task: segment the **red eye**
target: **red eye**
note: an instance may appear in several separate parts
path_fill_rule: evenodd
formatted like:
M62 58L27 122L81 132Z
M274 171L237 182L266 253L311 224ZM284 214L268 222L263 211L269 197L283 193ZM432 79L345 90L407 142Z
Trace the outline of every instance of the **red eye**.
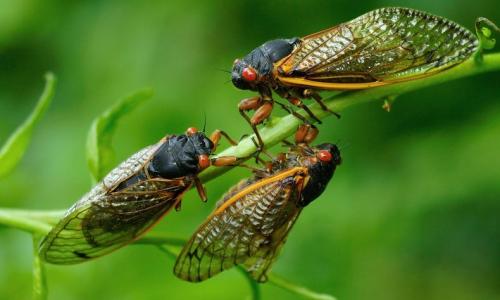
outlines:
M210 166L210 161L208 155L200 155L198 158L199 162L198 163L201 169L204 169Z
M242 77L247 81L251 82L256 80L257 76L256 71L248 67L246 68L244 68L242 72Z
M325 150L321 150L317 153L317 157L320 161L325 162L330 162L332 159L332 155L329 151Z
M197 131L198 132L197 128L193 127L191 127L187 129L186 132L187 135L190 136L194 135Z

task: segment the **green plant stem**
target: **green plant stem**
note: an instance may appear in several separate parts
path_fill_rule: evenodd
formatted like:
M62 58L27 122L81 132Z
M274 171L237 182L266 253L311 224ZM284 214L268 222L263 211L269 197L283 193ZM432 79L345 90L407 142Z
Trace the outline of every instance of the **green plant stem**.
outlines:
M15 228L32 233L33 234L44 235L48 233L52 228L53 220L57 220L62 216L64 212L58 211L34 211L14 209L0 209L0 224Z
M338 112L354 105L372 101L381 101L389 97L393 98L404 93L453 80L500 69L500 53L486 55L480 60L472 58L449 70L426 78L389 85L360 91L336 93L324 100L329 109ZM0 224L20 229L36 235L46 235L64 212L60 211L30 211L11 209L0 209ZM268 148L273 146L290 136L294 134L301 121L293 116L289 115L282 118L276 118L259 131L265 144ZM291 283L273 274L269 274L269 282L283 288L311 299L336 299L329 295L315 293L305 288ZM256 148L250 136L243 140L236 146L231 147L221 152L218 156L227 156L248 157L255 153ZM170 237L148 235L137 242L144 244L167 244L179 246L184 240ZM34 270L36 274L42 281L37 281L35 290L40 294L39 300L44 298L43 282L43 268L36 255ZM211 167L203 172L200 177L205 182L214 178L229 170L231 168L215 168ZM320 119L331 115L323 110L317 104L313 104L308 107ZM298 114L306 115L304 111L298 110Z
M324 100L329 109L338 112L354 105L372 101L379 101L383 99L448 81L497 70L500 71L500 53L484 55L481 63L472 58L449 70L426 78L389 85L360 91L337 93ZM0 209L0 223L9 226L30 232L44 234L50 230L50 224L54 224L63 212L59 211L28 211L9 209ZM293 116L289 115L271 122L260 130L263 140L268 147L275 145L286 138L294 134L301 121ZM246 157L252 155L257 149L249 137L244 139L236 146L231 147L221 152L218 156L229 156ZM231 169L226 167L211 167L201 173L202 180L206 182ZM320 119L331 115L324 111L316 104L311 104L310 108ZM144 237L142 242L147 243L148 237ZM297 111L303 115L307 115L302 111Z
M133 243L136 244L148 244L153 245L164 244L181 247L186 243L186 240L181 238L173 237L168 236L154 233L150 233Z
M237 270L245 277L250 287L251 291L251 299L254 300L260 300L261 298L261 292L260 287L257 281L254 280L250 275L243 267L239 266L237 266Z
M366 102L379 101L381 102L389 97L394 97L409 92L450 81L478 74L494 71L500 71L500 53L486 54L480 62L473 57L459 65L443 72L427 77L421 79L403 82L364 90L349 92L335 93L331 96L324 99L325 104L333 111L340 112L349 107ZM269 148L279 143L286 138L293 135L302 121L291 115L276 119L270 122L267 126L263 126L259 131L265 145ZM238 145L228 148L217 155L219 156L249 157L257 150L252 140L253 135L243 139ZM200 174L200 178L204 182L208 181L232 169L228 167L211 167ZM332 115L328 112L326 112L316 103L308 106L315 115L321 119ZM303 116L308 116L303 110L296 111Z
M336 298L328 294L320 294L301 286L298 286L283 278L274 274L268 274L268 282L278 287L285 289L309 299L324 300L336 300Z
M37 235L33 235L33 254L34 252L33 261L33 299L38 300L43 300L47 299L47 288L45 272L45 268L43 262L38 254L38 246L42 236Z
M44 270L42 263L37 255L39 240L37 236L47 235L55 221L63 217L64 211L32 211L12 209L0 209L0 224L16 228L32 233L34 236L34 288L33 286L34 295L38 293L37 291L45 291L44 287L45 283L43 278ZM155 233L150 233L133 244L140 245L155 245L164 253L171 258L175 260L177 255L164 245L181 247L186 243L185 239L163 235ZM268 274L269 282L277 286L310 299L332 300L336 298L329 295L316 293L305 288L292 283L272 274ZM244 274L250 286L253 300L257 300L261 299L260 288L257 282L251 278L243 268L239 267L237 269ZM45 299L42 297L34 297L36 299ZM45 294L40 293L41 296Z
M168 248L162 245L163 244L158 244L158 249L165 254L170 258L173 258L171 259L176 260L177 254L172 251Z
M252 296L251 300L259 300L261 299L260 294L260 288L255 280L249 276L248 272L246 272L243 268L238 266L237 269L244 275L248 282L251 288ZM161 239L153 240L155 239L150 239L150 244L156 244L159 250L175 261L177 257L177 253L176 253L163 245L161 241L164 239L159 238ZM186 242L184 239L184 243Z

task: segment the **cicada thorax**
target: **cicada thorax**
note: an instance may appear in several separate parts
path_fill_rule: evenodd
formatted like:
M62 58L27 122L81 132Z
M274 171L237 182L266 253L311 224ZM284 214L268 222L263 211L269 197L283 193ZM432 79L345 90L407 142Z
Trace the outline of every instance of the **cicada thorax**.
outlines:
M314 147L302 144L292 147L289 152L278 156L272 162L270 168L257 171L253 177L242 181L228 191L218 203L216 209L198 229L183 249L176 262L174 273L180 278L190 281L202 281L236 265L243 265L254 279L260 282L267 281L266 273L272 265L302 209L321 194L330 180L336 167L340 162L340 154L337 147L331 144L324 144Z
M277 158L273 160L270 173L275 174L287 169L305 167L307 171L304 184L301 190L301 196L297 205L303 207L307 205L317 198L323 192L333 175L336 168L341 162L340 152L337 146L329 143L322 144L311 147L307 144L303 143L292 147L290 151L285 153Z
M211 164L209 156L214 151L222 133L218 131L209 138L194 129L188 129L187 134L167 136L155 145L148 146L130 157L113 170L88 193L70 208L63 219L49 233L40 246L40 256L49 262L59 264L68 264L81 262L107 254L135 240L146 232L174 207L179 209L183 194L195 184L201 196L205 200L205 193L197 174ZM235 161L226 158L225 162Z
M261 92L271 89L291 103L305 110L309 118L294 115L306 122L319 120L299 99L310 98L318 102L323 110L330 110L321 100L318 90L356 90L376 87L393 83L426 77L457 65L470 57L478 48L478 41L474 34L457 24L444 18L408 8L383 8L372 11L352 20L325 30L295 40L291 52L274 61L270 76L264 77L255 76L254 80L246 80L238 71L244 68L260 71L252 65L255 60L248 60L246 56L233 67L233 83L237 79L243 82L234 85L240 88L258 91L261 99L272 101L270 94ZM266 109L250 118L246 117L259 139L256 125L262 122L271 114L272 106L268 104ZM240 110L261 109L264 102L253 101L254 107L240 105Z

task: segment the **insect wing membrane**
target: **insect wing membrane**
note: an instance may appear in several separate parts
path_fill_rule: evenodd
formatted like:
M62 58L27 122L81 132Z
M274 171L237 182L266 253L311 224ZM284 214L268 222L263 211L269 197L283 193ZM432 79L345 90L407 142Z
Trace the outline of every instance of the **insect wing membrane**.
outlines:
M241 184L227 194L220 205L215 211L195 233L183 249L176 262L174 273L182 279L195 282L207 279L238 264L244 264L250 275L258 281L266 281L265 273L271 265L292 226L301 210L297 205L298 190L297 179L302 177L298 172L303 172L303 168L294 168L250 184Z
M72 207L65 216L52 230L43 241L40 247L40 254L47 262L58 264L69 264L82 262L111 252L131 242L145 232L166 213L180 201L182 195L189 187L191 183L180 179L147 179L145 174L141 170L154 152L157 147L151 146L142 150L124 162L114 170L100 183ZM110 190L107 186L112 185L118 186L121 182L136 178L136 182L118 190Z
M384 8L370 12L351 21L313 35L304 38L302 44L294 53L279 64L283 74L279 79L284 83L315 86L314 82L318 82L318 87L329 88L319 83L331 83L332 90L337 83L341 88L353 89L375 86L372 82L391 82L414 79L445 69L463 61L477 50L478 44L476 37L468 30L451 21L419 11L403 8Z
M102 181L105 187L109 190L113 189L120 183L131 177L139 172L152 157L159 147L164 143L158 142L157 144L148 146L142 149L123 162L107 174Z

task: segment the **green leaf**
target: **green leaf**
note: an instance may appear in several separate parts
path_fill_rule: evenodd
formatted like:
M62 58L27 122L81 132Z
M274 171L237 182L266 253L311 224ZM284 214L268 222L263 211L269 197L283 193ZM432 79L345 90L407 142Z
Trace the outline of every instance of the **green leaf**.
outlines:
M46 73L45 78L46 82L44 90L38 101L37 105L29 116L16 130L8 139L1 149L0 152L0 178L7 175L17 166L24 154L29 144L34 129L37 123L40 121L51 102L55 92L56 78L52 73Z
M87 161L93 180L99 182L114 165L114 151L111 144L113 135L119 120L148 99L152 97L153 93L152 89L144 89L120 100L107 110L101 115L95 118L88 133L87 140Z

